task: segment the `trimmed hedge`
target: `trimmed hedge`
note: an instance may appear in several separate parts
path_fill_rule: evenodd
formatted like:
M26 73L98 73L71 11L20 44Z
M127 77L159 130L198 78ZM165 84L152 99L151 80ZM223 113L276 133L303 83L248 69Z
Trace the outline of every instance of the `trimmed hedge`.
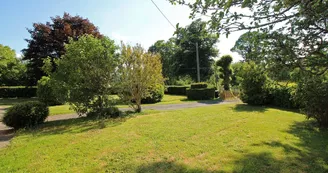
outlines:
M39 102L32 101L34 102L27 102L18 104L11 107L7 110L3 118L3 121L7 126L12 127L15 129L25 128L28 127L33 127L39 124L43 123L49 114L49 110L47 106L43 103Z
M167 94L176 95L186 95L187 93L187 89L190 87L184 86L167 86Z
M15 97L22 98L27 98L36 97L37 88L35 87L13 87L7 86L5 87L0 87L0 98L17 98Z
M209 86L205 83L195 83L191 84L191 87L189 88L193 89L197 89L206 88Z
M187 92L187 96L188 100L210 100L215 98L215 89L213 88L203 88L201 89L188 89Z
M162 85L157 85L155 89L154 90L150 92L150 96L147 97L142 99L141 102L143 104L157 103L161 101L163 99L164 95L164 86Z

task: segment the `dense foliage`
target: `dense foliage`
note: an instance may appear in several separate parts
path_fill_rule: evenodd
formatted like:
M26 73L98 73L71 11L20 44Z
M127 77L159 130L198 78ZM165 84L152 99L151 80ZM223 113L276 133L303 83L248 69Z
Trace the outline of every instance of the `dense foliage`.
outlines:
M163 99L164 95L164 87L165 86L157 84L159 85L155 85L157 86L151 90L149 96L148 96L144 98L142 98L141 103L144 104L157 103L161 101Z
M7 46L4 46L0 44L0 86L15 86L24 84L25 77L24 72L25 74L26 69L25 65L20 60L16 58L16 54L14 50Z
M267 103L268 99L268 94L266 89L267 77L265 73L261 67L252 62L253 63L248 63L243 66L243 71L242 75L243 79L241 85L241 93L240 97L242 101L251 105L263 105Z
M10 87L4 86L6 87L0 87L0 98L29 98L36 97L37 88L35 87L16 86L12 87L12 86Z
M224 55L226 56L222 56L216 63L217 63L217 66L222 67L218 70L221 72L220 76L223 80L223 82L224 90L229 91L230 89L231 76L232 74L231 64L233 60L231 56L229 55Z
M167 41L161 40L156 41L155 44L151 46L148 50L149 52L154 53L158 53L161 55L162 69L163 76L166 78L166 83L169 84L173 84L178 78L177 69L178 71L179 65L178 58L176 57L177 55L178 49L180 48L177 44L176 46L176 42L175 38L171 38Z
M113 41L105 37L98 39L91 35L87 35L79 38L79 41L70 40L69 44L65 45L66 53L57 63L57 70L50 75L51 80L55 80L53 85L55 94L61 101L68 102L77 113L81 115L89 112L100 111L98 116L102 116L102 109L107 108L112 106L112 102L108 96L111 92L110 89L112 89L116 81L116 72L118 65L118 57L115 52L117 49Z
M61 58L65 53L65 43L68 43L70 38L75 41L79 39L82 35L89 34L94 36L98 38L102 37L98 30L98 28L87 19L85 19L79 16L72 16L67 13L64 13L63 17L57 16L51 18L51 22L47 22L46 24L40 23L33 23L33 29L27 29L31 36L31 38L26 40L28 44L28 48L23 50L24 55L23 59L28 61L28 64L27 64L29 76L31 77L30 82L35 84L45 73L41 69L43 65L43 60L48 57L50 57L53 67L53 71L55 71L55 60Z
M190 85L191 90L192 89L196 89L207 88L208 87L207 83L194 83Z
M216 34L210 33L208 29L207 23L198 19L189 25L184 28L177 26L176 35L176 44L180 46L179 52L177 52L178 63L179 65L178 71L178 75L190 75L196 82L197 76L196 69L197 65L196 58L196 43L198 43L199 58L201 79L205 80L209 78L211 74L211 65L214 57L218 56L218 51L216 48L216 43L218 42L218 38Z
M186 92L189 87L187 86L167 86L167 94L176 95L186 95Z
M60 103L55 94L53 90L52 84L49 77L44 76L38 81L37 86L37 96L39 101L46 104L46 105L50 106L55 105L59 105Z
M215 98L215 89L213 88L199 88L195 89L187 89L187 96L188 100L210 100Z
M161 58L159 54L148 53L139 45L133 47L122 44L121 51L121 61L120 65L118 69L119 77L119 83L121 91L120 90L119 95L123 101L128 102L136 112L141 112L141 100L151 95L151 91L155 89L159 85L164 85L164 78L162 73L162 69Z
M266 48L272 52L270 58L278 63L292 64L312 73L317 74L322 74L326 72L328 68L328 56L327 52L328 46L328 28L327 30L328 1L324 0L268 0L264 1L240 0L229 1L221 0L199 0L195 1L175 0L170 0L173 4L177 3L187 5L192 9L191 16L193 18L199 13L206 15L210 14L210 28L220 34L226 34L227 36L232 32L245 30L248 31L257 29L264 33L268 37L263 40L267 42Z
M308 118L312 118L316 119L321 126L323 126L328 127L328 84L327 80L322 77L315 77L311 76L313 77L307 77L298 84L298 87L296 96L298 101L306 114Z
M33 127L39 124L43 123L49 114L49 110L47 106L44 104L40 102L24 102L26 103L21 103L13 106L9 108L8 109L5 114L3 118L3 123L10 127L12 127L15 129L30 127Z

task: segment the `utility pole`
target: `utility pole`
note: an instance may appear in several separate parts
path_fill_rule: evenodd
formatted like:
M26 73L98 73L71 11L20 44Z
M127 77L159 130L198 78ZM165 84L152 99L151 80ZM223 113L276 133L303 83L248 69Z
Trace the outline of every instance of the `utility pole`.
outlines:
M199 83L200 81L200 74L199 59L198 44L198 42L196 42L196 55L197 69L197 79Z

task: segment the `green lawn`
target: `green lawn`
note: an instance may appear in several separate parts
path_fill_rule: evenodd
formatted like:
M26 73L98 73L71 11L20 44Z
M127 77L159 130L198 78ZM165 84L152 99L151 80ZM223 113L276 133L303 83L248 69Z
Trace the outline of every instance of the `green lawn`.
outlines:
M188 102L192 102L194 101L187 100L186 96L168 95L164 95L164 96L161 102L153 104L146 104L143 106L154 105L172 104L176 104ZM60 105L58 106L50 106L49 108L50 112L50 116L54 115L65 114L74 113L74 111L70 109L69 105ZM128 107L127 105L118 105L119 108L123 108Z
M20 103L28 101L37 101L37 98L0 98L0 106L10 106Z
M161 102L154 104L146 104L143 106L152 105L171 104L175 104L188 102L192 102L194 101L187 100L186 96L168 95L164 95L163 99ZM50 112L50 116L54 115L67 114L74 113L74 111L70 109L69 105L60 105L58 106L50 106L49 108ZM37 101L37 98L16 98L4 99L0 98L0 106L10 106L20 103L28 101ZM122 108L125 107L129 107L126 105L119 105L117 106ZM118 99L118 97L114 95L112 95L113 99Z
M103 124L95 120L80 119L46 123L41 127L33 131L21 131L12 141L9 147L0 150L0 172L142 172L251 172L328 172L328 131L314 127L313 121L306 120L304 115L292 112L277 109L230 104L163 112L147 112L141 115L123 119L109 120L105 122L106 127L102 128Z

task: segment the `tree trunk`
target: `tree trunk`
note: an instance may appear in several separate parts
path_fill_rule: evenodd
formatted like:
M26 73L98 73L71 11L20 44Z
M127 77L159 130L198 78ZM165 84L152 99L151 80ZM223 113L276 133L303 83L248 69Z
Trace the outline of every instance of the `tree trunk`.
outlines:
M135 112L140 113L142 111L141 104L141 99L138 98L136 101L137 109L136 107Z

